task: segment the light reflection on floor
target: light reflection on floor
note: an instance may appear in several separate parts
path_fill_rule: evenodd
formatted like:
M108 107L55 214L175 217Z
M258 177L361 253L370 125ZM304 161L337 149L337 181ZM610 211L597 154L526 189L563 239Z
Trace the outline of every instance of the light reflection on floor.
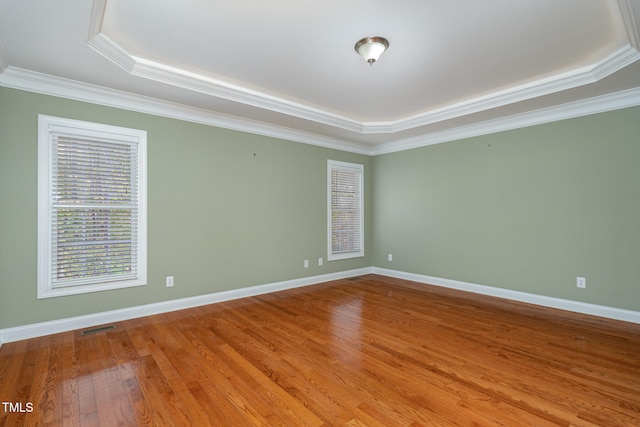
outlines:
M332 337L333 338L330 344L331 353L336 360L345 363L349 363L355 370L361 366L362 358L362 350L361 346L362 340L361 334L362 332L361 323L362 299L358 298L354 298L337 305L332 311L330 320Z

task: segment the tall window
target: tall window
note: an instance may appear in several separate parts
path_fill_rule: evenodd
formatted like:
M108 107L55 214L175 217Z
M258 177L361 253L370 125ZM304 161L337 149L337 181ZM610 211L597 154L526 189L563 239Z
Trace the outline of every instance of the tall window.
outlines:
M363 165L329 160L328 167L328 260L337 260L364 256L364 227L363 204Z
M42 298L142 285L146 284L146 132L137 130L40 115L38 143L38 298Z

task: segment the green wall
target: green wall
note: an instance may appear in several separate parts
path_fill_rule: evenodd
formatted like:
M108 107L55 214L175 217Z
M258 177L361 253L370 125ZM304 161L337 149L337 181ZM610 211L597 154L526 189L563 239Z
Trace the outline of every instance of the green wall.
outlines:
M366 257L350 260L326 262L326 177L327 158L365 164L365 215L370 217L371 159L365 156L287 141L4 88L0 88L0 329L9 327L251 286L371 266L371 224L366 224ZM42 114L148 130L148 286L41 300L36 299L37 217L37 114ZM164 282L167 275L175 275L175 287L166 289ZM303 269L304 258L310 259L310 268ZM318 257L325 258L322 268L317 265Z
M371 266L640 311L640 107L633 108L372 157L4 88L0 88L0 329L27 324ZM41 300L36 299L37 174L37 114L43 114L148 130L148 286ZM365 258L326 262L326 163L328 158L365 164ZM587 289L576 289L576 276L587 277ZM164 277L175 275L175 288L165 288ZM310 259L310 269L303 269L304 258ZM325 258L324 267L316 266L319 257Z
M626 309L640 310L640 107L615 111L374 157L374 265L378 267ZM576 276L586 276L587 289L576 288ZM393 262L387 261L387 253L393 253Z

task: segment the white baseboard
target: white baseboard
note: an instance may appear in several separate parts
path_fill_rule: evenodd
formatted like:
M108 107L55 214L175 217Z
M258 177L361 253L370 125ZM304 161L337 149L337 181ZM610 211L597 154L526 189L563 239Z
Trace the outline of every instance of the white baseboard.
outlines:
M590 315L629 322L640 324L640 312L605 306L539 295L523 292L488 286L465 282L393 270L374 267L371 271L375 274L397 278L454 289L511 300L580 313Z
M375 267L357 269L255 286L197 296L74 317L9 328L0 330L0 344L73 330L81 329L126 320L237 299L295 288L346 278L358 276L371 273L485 295L596 316L640 324L640 312L568 300L477 284Z
M126 320L221 302L316 284L325 282L372 273L372 267L364 268L308 277L237 289L197 296L161 302L68 318L43 322L10 328L0 330L0 344L48 335L77 329L81 329Z

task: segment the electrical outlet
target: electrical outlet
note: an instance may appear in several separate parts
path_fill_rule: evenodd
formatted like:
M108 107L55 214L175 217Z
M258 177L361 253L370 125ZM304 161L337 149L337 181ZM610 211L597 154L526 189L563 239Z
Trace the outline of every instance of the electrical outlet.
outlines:
M167 276L166 279L166 287L173 287L174 285L174 277L172 276Z
M586 288L586 278L584 277L577 277L577 287L580 288Z
M318 258L318 266L323 266L323 258Z
M390 252L388 255L388 261L393 261L393 256Z
M303 264L304 266L304 268L309 268L309 260L307 259L305 259Z

